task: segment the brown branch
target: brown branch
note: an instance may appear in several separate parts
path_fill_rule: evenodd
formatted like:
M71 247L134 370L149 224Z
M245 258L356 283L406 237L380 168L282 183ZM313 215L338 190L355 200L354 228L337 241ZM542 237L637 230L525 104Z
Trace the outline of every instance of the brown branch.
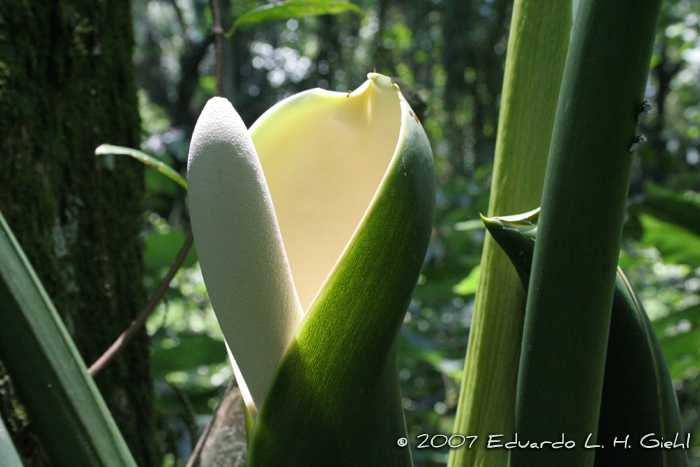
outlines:
M143 326L152 312L163 297L168 288L171 281L182 265L193 242L193 235L191 229L189 229L185 240L176 258L172 264L166 276L160 284L151 298L144 308L129 326L115 341L100 358L91 365L87 372L93 377L103 369L130 341Z
M216 94L218 96L223 96L223 71L222 50L222 46L224 34L224 31L221 25L218 0L210 0L210 7L212 12L213 26L212 32L214 37L215 51L215 64Z

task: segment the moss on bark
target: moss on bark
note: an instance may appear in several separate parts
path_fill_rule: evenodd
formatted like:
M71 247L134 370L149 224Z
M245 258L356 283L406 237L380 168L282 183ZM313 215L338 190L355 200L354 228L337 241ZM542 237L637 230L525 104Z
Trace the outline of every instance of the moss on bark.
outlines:
M137 161L121 158L108 165L94 156L94 150L101 142L137 147L141 137L132 59L133 35L129 2L117 0L26 0L0 3L0 207L66 323L87 365L91 364L133 319L145 302L139 233L142 221L143 169ZM118 359L95 379L140 466L159 465L159 455L155 447L148 337L142 332ZM21 429L22 413L6 400L2 416L14 419L9 429ZM35 457L31 465L47 465ZM32 457L30 447L22 454Z

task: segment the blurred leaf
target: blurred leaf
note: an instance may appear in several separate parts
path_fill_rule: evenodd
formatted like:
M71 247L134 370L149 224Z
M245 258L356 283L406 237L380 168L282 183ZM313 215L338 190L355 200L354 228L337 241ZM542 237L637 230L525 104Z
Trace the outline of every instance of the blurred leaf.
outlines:
M674 379L687 379L689 371L696 374L700 364L700 328L697 327L687 332L668 337L661 339L662 347L668 362L671 375Z
M169 267L180 250L186 238L186 234L180 230L173 229L164 233L154 231L147 235L145 240L144 263L147 269L151 271L156 272L162 268ZM196 249L193 245L190 249L181 267L186 268L192 267L196 263L197 259Z
M700 194L688 190L678 191L651 184L646 185L646 197L636 208L661 220L686 229L700 236Z
M480 218L471 220L459 222L454 225L454 229L458 231L471 231L480 229L484 229L483 223Z
M173 201L166 201L166 200L179 197L182 188L179 184L168 177L163 177L162 174L157 171L146 171L145 176L146 189L149 203L160 203L164 208L170 205Z
M224 363L227 359L227 354L224 342L213 338L206 334L182 335L177 336L177 342L167 338L161 341L161 347L153 351L151 362L153 377L162 377L171 372L192 370L202 366Z
M468 276L463 279L463 280L453 287L453 292L460 295L464 295L475 294L477 289L480 272L480 264L472 269Z
M424 284L419 284L416 288L413 297L415 300L426 301L441 301L450 300L454 298L453 288L463 279L463 272L460 274L447 274L429 278Z
M687 377L686 373L690 370L697 372L700 367L700 305L694 305L679 312L673 313L653 323L655 329L658 335L672 375L673 379L683 379Z
M139 160L150 167L156 168L156 169L176 182L185 189L187 189L187 183L182 176L166 164L143 152L135 149L105 144L101 144L95 151L95 155L108 155L112 154L117 155L127 155Z
M337 14L350 11L362 14L362 10L357 6L348 2L324 0L293 0L285 2L276 2L256 8L246 13L237 19L231 29L226 35L227 38L231 37L236 29L241 26L249 25L267 21L292 19L306 16L310 16L330 14Z
M11 438L0 416L0 457L3 461L3 467L23 467L18 454L15 448Z
M461 381L463 374L464 359L446 359L442 357L442 353L439 351L418 350L416 353L420 360L430 364L436 371L456 381Z
M652 246L658 249L663 257L664 262L668 264L685 264L693 268L700 267L700 237L686 229L660 220L649 215L643 214L639 216L644 229L644 234L640 242L646 246Z

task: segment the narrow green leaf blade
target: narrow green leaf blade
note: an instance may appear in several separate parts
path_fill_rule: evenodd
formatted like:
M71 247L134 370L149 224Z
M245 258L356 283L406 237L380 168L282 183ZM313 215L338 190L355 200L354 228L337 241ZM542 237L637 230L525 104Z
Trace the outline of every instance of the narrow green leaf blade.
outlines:
M23 467L22 463L12 441L8 431L5 426L1 416L0 419L0 459L3 467Z
M338 14L349 11L361 14L364 12L357 6L351 3L342 1L320 0L293 0L284 2L276 2L253 9L237 19L231 29L225 36L229 38L238 27L255 24L267 21L283 20L308 16L331 14Z
M56 467L136 467L135 462L84 363L60 318L2 215L0 215L0 357L5 365L26 408L38 435Z
M139 150L125 147L106 144L101 144L95 151L95 155L128 155L142 162L148 166L156 169L180 185L186 190L187 188L187 183L182 176L173 169L161 161Z

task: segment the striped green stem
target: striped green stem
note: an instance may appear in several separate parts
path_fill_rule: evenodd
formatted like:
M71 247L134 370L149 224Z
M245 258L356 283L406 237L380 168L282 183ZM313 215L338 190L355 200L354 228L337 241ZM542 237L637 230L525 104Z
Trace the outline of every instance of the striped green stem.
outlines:
M490 215L506 214L533 209L539 205L547 157L571 26L571 2L567 0L544 2L537 0L516 0L509 42L489 210ZM448 465L452 467L481 466L505 466L508 452L500 449L486 449L485 435L491 433L511 434L513 429L516 378L524 311L524 293L513 267L491 237L487 237L483 253L481 274L477 293L476 304L454 432L466 435L481 435L472 447L451 450Z

